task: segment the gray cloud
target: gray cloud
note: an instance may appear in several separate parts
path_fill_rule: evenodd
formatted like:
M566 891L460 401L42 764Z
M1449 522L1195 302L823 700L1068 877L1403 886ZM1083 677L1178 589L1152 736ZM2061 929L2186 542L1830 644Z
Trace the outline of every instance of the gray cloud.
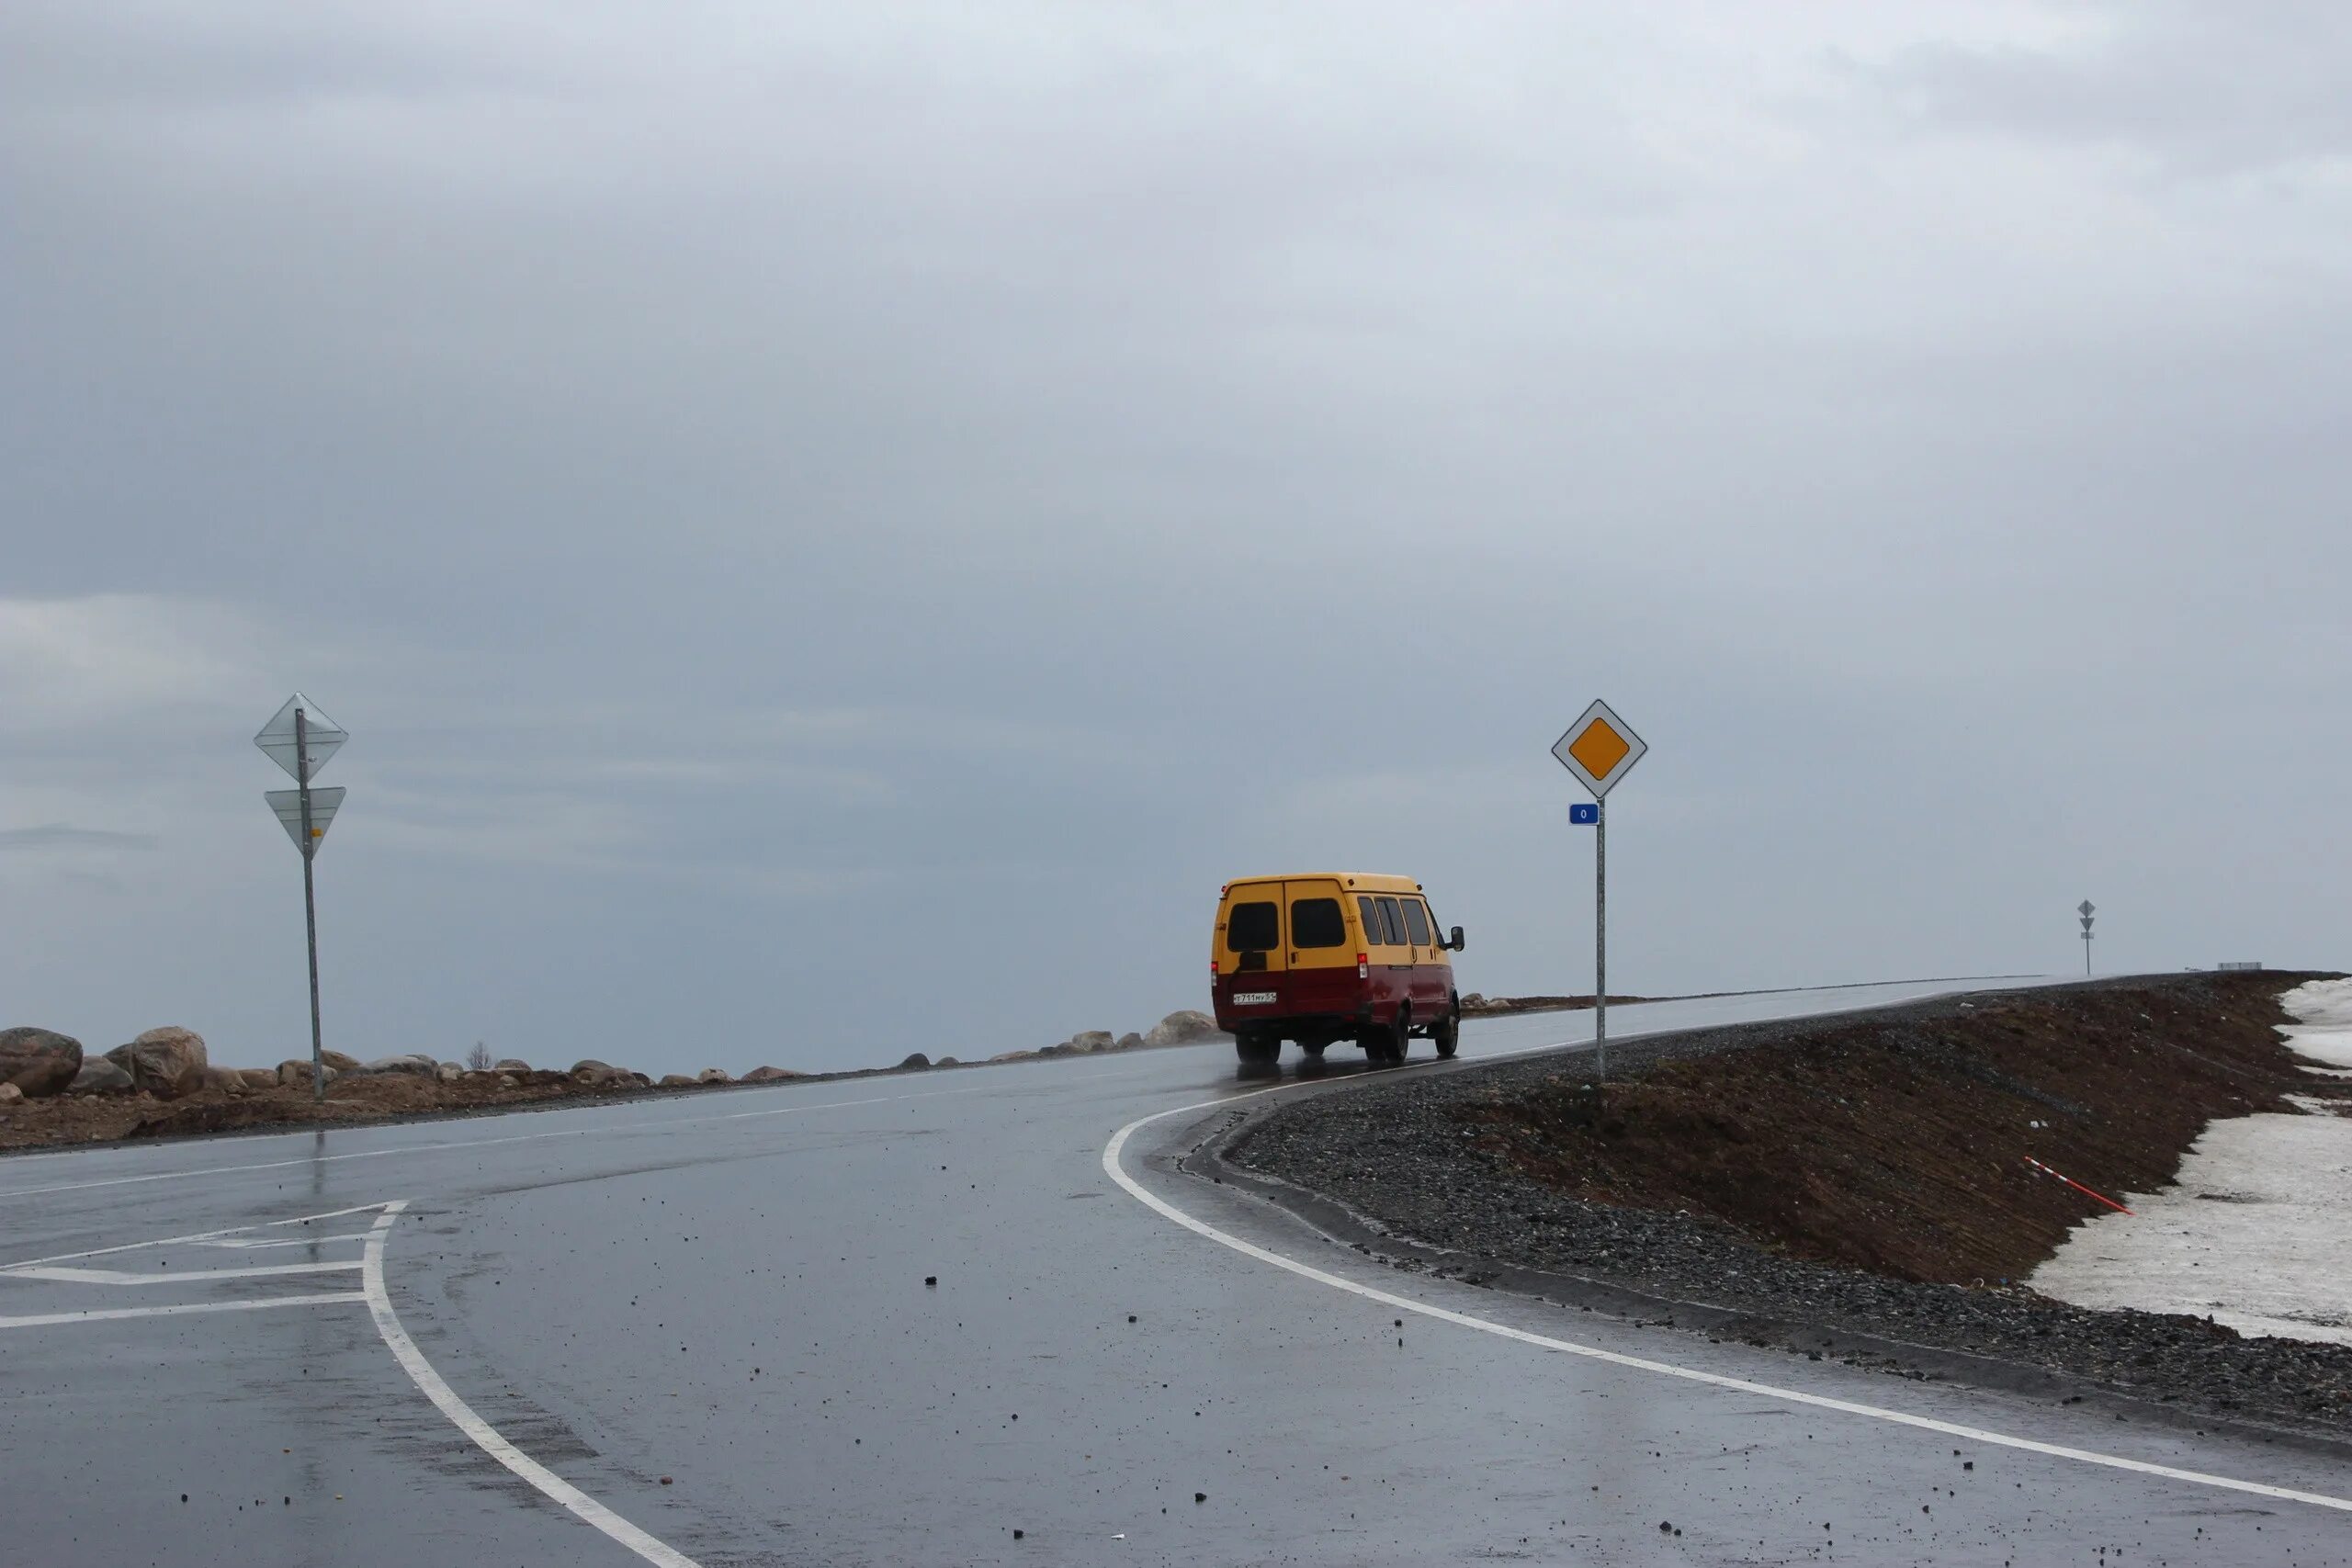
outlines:
M2352 56L2318 20L2139 7L1598 15L1486 8L692 7L652 21L569 8L27 6L0 17L1 510L12 542L0 619L0 824L85 823L153 840L112 888L81 880L72 845L17 858L43 920L0 950L0 994L91 1037L190 1021L232 1059L276 1060L306 1040L297 861L257 795L284 782L247 738L298 684L355 733L325 778L352 789L319 865L329 1029L353 1049L495 1047L672 1066L839 1064L1030 1044L1196 1003L1215 886L1249 868L1321 863L1412 870L1473 935L1464 981L1487 991L1578 987L1589 964L1589 855L1545 747L1592 694L1607 694L1654 748L1612 807L1616 975L1648 992L2072 963L2072 905L2094 896L2114 964L2341 958L2335 818L2346 685L2347 253L2325 93Z
M2346 96L2346 58L2352 55L2352 20L2338 6L2297 3L2220 8L2166 0L2157 5L2084 10L2070 36L2043 42L1982 44L1921 41L1858 69L1923 124L1962 132L1986 131L2142 151L2177 173L2207 176L2242 174L2340 157L2352 149L2352 96Z
M0 853L63 850L149 849L156 842L153 835L83 828L65 823L51 823L29 827L0 829Z

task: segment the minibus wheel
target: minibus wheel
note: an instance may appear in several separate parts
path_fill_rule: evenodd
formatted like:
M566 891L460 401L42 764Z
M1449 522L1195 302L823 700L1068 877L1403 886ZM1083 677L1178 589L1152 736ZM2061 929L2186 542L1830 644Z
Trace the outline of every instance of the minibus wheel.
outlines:
M1431 1029L1431 1036L1439 1058L1451 1058L1455 1055L1458 1044L1460 1021L1458 1010L1449 1010L1448 1014Z
M1253 1031L1236 1033L1237 1055L1240 1062L1250 1065L1268 1065L1279 1060L1281 1042L1279 1037L1271 1037Z

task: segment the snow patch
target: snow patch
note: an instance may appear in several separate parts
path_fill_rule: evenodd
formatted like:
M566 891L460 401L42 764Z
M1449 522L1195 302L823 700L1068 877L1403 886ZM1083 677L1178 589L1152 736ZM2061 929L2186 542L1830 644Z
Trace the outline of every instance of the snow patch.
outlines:
M2052 1297L2084 1306L2208 1315L2245 1334L2352 1344L2352 1124L2338 1101L2296 1096L2290 1102L2316 1114L2259 1114L2211 1122L2184 1158L2174 1185L2160 1192L2124 1197L2133 1214L2105 1213L2083 1223L2027 1283ZM2281 1004L2298 1023L2280 1029L2297 1053L2335 1068L2311 1068L2313 1077L2338 1077L2352 1066L2352 980L2311 982L2286 992Z
M2352 979L2309 981L2284 993L2280 1005L2299 1022L2280 1029L2291 1048L2299 1055L2337 1069L2352 1069Z

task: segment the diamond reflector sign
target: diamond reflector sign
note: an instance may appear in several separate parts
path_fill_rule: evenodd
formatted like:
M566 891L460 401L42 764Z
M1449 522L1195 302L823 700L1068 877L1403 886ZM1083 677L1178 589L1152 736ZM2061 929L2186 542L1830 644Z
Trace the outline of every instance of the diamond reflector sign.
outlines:
M1553 747L1554 756L1589 789L1597 800L1602 797L1643 757L1647 746L1604 702L1596 701Z
M300 789L265 792L266 799L297 847L313 854L347 791L342 786L329 786L311 790L311 843L306 847L303 842Z
M325 715L299 690L254 738L254 743L299 782L306 782L297 769L296 709L303 710L310 777L313 778L327 760L348 739L348 736Z

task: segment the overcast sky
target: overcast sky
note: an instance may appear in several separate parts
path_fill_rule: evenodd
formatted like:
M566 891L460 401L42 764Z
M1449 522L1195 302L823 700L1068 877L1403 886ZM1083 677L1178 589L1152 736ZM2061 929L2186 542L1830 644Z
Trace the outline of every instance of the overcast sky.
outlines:
M1551 741L1603 694L1652 748L1611 801L1611 978L1635 993L2081 967L2073 906L2097 900L2103 967L2352 962L2344 814L2351 761L2352 24L2335 5L1035 6L9 3L0 19L0 1015L104 1046L175 1021L240 1065L308 1053L298 857L259 795L288 782L248 739L298 685L355 736L321 778L352 792L318 862L327 1042L350 1051L602 1057L648 1069L842 1066L1034 1046L1201 1004L1218 883L1258 870L1332 866L1410 873L1470 935L1459 982L1492 993L1590 987L1591 846Z

